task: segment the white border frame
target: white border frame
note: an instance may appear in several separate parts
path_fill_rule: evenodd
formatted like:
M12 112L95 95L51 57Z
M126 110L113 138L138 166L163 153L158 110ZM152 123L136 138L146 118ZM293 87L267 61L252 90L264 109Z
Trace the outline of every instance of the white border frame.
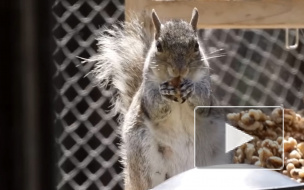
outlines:
M284 142L284 109L283 105L279 106L196 106L194 109L194 168L198 168L198 169L202 168L209 169L243 169L262 170L282 170L284 167L284 156L285 158L284 151L284 144L282 141L282 150L283 150L282 154L282 158L283 162L282 163L282 167L277 169L266 168L260 167L262 168L246 168L248 167L240 168L226 168L216 167L214 168L209 166L203 167L205 166L200 167L196 166L196 126L196 110L202 108L249 108L247 109L254 108L281 108L282 110L282 137Z

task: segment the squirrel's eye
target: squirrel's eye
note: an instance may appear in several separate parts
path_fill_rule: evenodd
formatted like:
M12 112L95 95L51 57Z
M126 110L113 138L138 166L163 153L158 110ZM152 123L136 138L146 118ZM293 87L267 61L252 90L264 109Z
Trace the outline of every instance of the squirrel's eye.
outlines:
M196 52L199 51L199 45L197 41L194 48L195 53Z
M158 40L156 44L157 50L158 52L162 52L163 51L161 43L160 43Z

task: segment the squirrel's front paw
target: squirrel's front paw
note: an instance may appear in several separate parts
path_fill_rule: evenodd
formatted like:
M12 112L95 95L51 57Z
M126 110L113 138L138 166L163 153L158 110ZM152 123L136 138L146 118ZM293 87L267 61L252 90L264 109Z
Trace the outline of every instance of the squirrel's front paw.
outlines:
M193 91L194 91L194 85L192 81L185 79L185 81L184 79L180 85L180 95L182 99L182 103L183 103L191 96Z
M178 102L178 98L177 97L178 93L175 87L167 81L168 82L164 82L160 84L159 89L161 95L165 98L169 100L172 100Z

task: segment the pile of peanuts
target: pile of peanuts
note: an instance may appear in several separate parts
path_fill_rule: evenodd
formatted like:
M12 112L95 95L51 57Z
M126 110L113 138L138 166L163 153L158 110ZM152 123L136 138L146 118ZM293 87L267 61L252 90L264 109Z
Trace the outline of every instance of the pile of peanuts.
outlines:
M252 109L238 113L231 113L227 114L227 118L232 125L254 137L252 141L244 144L236 149L234 156L234 163L241 163L252 164L260 167L276 169L281 169L280 172L299 182L304 182L304 118L300 114L296 114L292 109L284 109L284 117L283 116L283 110L279 108L275 108L270 115L267 115L260 110ZM284 137L282 137L282 124L284 118ZM282 150L282 142L284 145L284 150ZM284 151L284 158L282 161L282 155Z

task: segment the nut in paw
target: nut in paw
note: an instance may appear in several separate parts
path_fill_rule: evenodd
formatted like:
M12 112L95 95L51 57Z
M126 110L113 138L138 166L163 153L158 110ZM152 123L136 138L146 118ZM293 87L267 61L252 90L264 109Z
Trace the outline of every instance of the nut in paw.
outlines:
M180 96L182 100L182 103L186 101L192 94L192 93L194 90L194 85L190 80L186 79L184 79L180 85L180 89L179 87L180 92Z
M164 98L178 102L178 100L177 93L178 95L177 89L169 82L167 81L160 84L159 89L160 93Z

